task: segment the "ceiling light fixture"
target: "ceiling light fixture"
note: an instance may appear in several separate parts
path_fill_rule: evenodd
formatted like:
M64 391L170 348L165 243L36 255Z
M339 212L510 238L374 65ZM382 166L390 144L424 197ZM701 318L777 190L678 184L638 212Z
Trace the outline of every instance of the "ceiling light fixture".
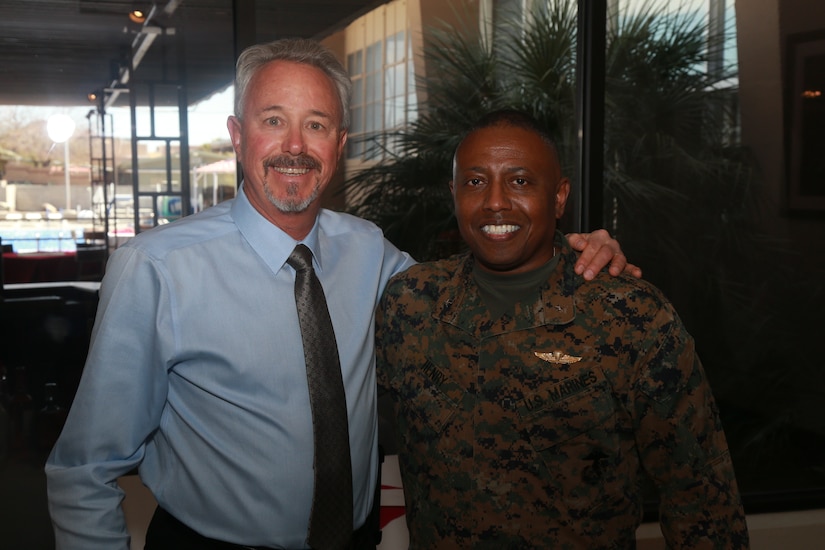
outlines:
M141 10L136 8L129 12L129 18L132 22L140 24L146 20L146 13Z

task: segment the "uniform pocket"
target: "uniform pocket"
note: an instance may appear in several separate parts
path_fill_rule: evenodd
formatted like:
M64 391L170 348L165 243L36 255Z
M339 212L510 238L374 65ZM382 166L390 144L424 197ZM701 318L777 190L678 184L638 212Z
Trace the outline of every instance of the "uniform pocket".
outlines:
M630 479L627 475L627 464L623 464L623 456L617 424L618 407L610 385L601 370L584 367L567 378L542 386L525 398L525 406L520 409L520 432L537 453L546 469L542 477L546 482L547 489L567 513L588 512L615 499L620 499Z
M565 443L569 440L595 429L599 429L611 424L611 418L616 414L616 405L608 382L601 371L597 369L583 369L562 380L547 383L526 396L519 411L523 429L535 449L540 452Z

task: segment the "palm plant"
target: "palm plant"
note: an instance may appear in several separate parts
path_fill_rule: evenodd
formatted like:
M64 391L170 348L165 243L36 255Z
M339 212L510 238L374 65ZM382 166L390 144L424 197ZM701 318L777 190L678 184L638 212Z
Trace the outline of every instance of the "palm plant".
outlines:
M749 254L751 247L743 245L743 235L751 235L746 214L752 206L753 186L752 165L741 147L725 142L731 121L735 119L733 70L706 71L709 59L717 53L708 46L708 22L691 12L672 12L665 1L651 1L620 17L611 17L606 53L605 226L618 237L630 258L646 267L646 277L665 289L689 321L697 304L692 294L715 295L719 270ZM391 137L398 147L387 153L388 159L353 176L345 186L354 213L375 221L395 244L422 260L434 259L458 247L445 245L444 238L456 240L447 185L451 157L460 136L483 112L507 106L529 111L556 134L565 172L571 175L576 149L575 104L577 15L574 0L536 2L528 15L513 14L497 21L493 41L472 28L444 25L429 32L423 54L429 74L439 75L426 81L427 108L411 126Z
M390 239L422 260L437 258L444 250L437 240L453 227L451 202L445 185L449 178L451 156L461 134L483 113L495 108L512 107L530 112L556 133L564 170L571 175L577 145L575 123L576 3L571 0L536 2L531 12L524 17L517 13L498 21L492 41L472 27L443 25L428 32L423 55L429 74L439 75L426 81L427 107L407 129L375 141L397 145L385 153L386 160L352 176L344 186L352 212L379 223ZM607 154L607 184L610 230L619 235L639 260L648 258L633 248L631 225L619 222L615 207L655 203L661 213L663 204L684 212L680 203L689 196L663 169L674 166L672 159L682 160L678 172L685 180L707 180L712 169L730 171L746 176L738 159L730 160L717 141L708 141L708 136L719 134L718 123L702 115L715 98L710 89L729 74L708 76L702 69L707 57L705 22L697 18L670 16L665 2L647 5L615 26L608 39ZM679 250L671 239L654 249ZM627 222L639 217L633 212Z

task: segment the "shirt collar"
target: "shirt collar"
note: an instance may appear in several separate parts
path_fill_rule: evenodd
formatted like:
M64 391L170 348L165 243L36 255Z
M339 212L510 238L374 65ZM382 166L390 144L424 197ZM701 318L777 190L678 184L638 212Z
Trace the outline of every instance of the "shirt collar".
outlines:
M246 241L270 268L273 272L277 272L286 264L286 260L299 242L304 244L312 251L315 265L322 272L323 266L319 235L319 222L317 218L309 234L302 240L297 242L280 228L268 220L253 207L246 195L242 183L231 209L231 215L236 225Z

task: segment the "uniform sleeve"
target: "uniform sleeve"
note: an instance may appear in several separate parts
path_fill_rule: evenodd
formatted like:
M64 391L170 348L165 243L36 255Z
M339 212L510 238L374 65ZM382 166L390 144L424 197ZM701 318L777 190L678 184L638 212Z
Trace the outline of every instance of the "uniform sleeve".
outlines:
M124 247L112 256L101 289L101 296L88 356L77 392L64 428L46 463L47 490L57 549L129 549L129 538L120 504L124 496L116 482L117 478L139 465L143 457L145 441L158 426L167 391L166 369L159 352L162 347L159 334L171 328L160 312L168 310L169 297L153 264L140 253Z
M657 317L640 356L634 398L636 437L643 466L657 486L660 498L660 525L669 548L713 549L731 549L748 548L748 536L744 513L727 444L716 405L700 361L695 352L693 340L684 329L675 313L667 306Z
M395 301L386 287L381 289L376 312L375 338L376 342L376 367L379 392L383 392L389 389L389 366L387 357L390 352L390 340L389 336L390 328L388 324L393 319L387 314L388 304ZM385 253L383 262L386 277L384 281L405 271L417 263L408 253L399 250L385 239L384 244Z
M384 295L379 301L376 311L375 340L376 358L376 371L379 394L389 391L390 364L387 355L391 352L389 342L389 328L387 325L389 319L386 312L387 303L390 299L386 291Z

